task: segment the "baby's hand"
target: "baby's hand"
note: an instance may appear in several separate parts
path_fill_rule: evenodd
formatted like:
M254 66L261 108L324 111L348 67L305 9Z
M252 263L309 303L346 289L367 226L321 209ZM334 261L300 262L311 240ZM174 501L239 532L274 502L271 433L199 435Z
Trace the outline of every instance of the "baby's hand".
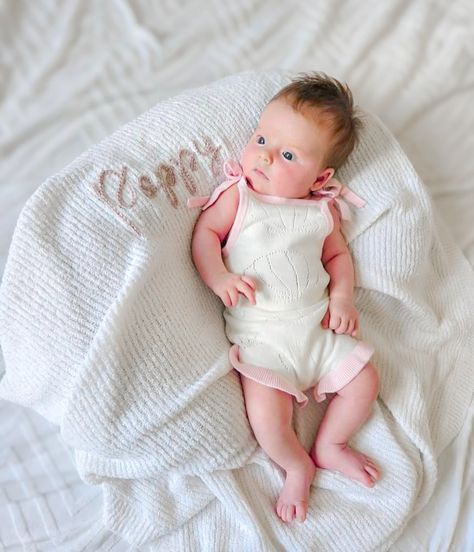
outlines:
M329 328L339 334L347 334L353 337L356 336L359 326L358 313L351 300L335 297L330 299L328 309L321 323L323 328Z
M237 305L239 297L239 293L243 295L254 305L256 304L255 295L255 284L252 279L246 276L242 276L229 272L224 272L216 275L211 287L215 294L219 296L226 307L233 307Z

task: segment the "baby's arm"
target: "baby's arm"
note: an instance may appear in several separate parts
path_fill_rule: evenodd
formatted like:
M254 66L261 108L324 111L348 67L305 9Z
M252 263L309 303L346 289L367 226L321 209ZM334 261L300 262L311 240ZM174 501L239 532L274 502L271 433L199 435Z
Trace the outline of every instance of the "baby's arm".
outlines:
M322 322L323 327L331 329L340 334L344 333L355 336L358 329L358 314L353 303L354 275L354 269L350 252L340 228L340 217L335 207L330 202L329 206L334 222L334 229L326 239L323 246L322 259L323 264L330 277L329 288L329 296L330 300L328 309Z
M237 275L229 272L225 266L222 257L222 248L221 244L231 229L237 210L239 202L239 192L237 186L232 186L222 193L218 200L206 210L202 212L195 226L192 241L192 255L194 263L204 282L209 287L218 295L227 307L233 307L237 304L240 292L255 305L255 283L249 277Z

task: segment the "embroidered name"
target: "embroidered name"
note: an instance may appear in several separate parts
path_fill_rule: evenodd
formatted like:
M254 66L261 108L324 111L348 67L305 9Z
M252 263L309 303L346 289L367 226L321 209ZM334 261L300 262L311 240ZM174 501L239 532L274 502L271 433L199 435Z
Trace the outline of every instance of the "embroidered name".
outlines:
M183 148L179 150L177 159L170 163L160 163L152 172L152 176L148 174L139 175L137 179L130 179L128 172L128 167L124 165L120 170L106 169L101 171L97 181L93 183L92 188L98 197L137 235L142 237L141 231L132 220L127 212L133 209L137 203L139 193L148 199L153 199L161 192L173 208L178 209L179 201L177 190L177 184L183 182L189 196L197 193L197 184L195 174L198 170L199 160L198 154L206 159L212 174L216 178L220 177L222 162L221 147L214 145L209 137L204 136L202 145L194 139L192 143L197 151Z

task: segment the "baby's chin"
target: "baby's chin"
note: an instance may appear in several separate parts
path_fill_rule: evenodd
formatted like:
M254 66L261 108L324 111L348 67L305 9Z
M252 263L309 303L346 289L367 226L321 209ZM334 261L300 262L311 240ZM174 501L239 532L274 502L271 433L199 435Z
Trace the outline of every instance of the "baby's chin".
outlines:
M244 169L243 173L250 188L259 193L264 194L271 195L270 184L268 179L260 175L253 170L246 172Z
M244 175L246 179L248 186L257 193L269 195L267 194L269 193L262 189L262 187L258 185L259 184L255 182L255 180L248 176Z

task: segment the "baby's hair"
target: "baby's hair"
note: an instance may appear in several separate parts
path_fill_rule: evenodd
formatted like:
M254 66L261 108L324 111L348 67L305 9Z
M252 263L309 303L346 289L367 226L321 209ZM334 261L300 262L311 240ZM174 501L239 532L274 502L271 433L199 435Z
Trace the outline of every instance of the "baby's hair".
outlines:
M309 109L319 122L323 121L330 124L334 136L330 149L325 158L325 166L337 169L343 164L357 144L359 131L362 126L362 122L353 103L353 96L347 84L343 84L336 79L320 72L302 73L290 83L279 91L270 101L284 99L297 111L305 115Z

